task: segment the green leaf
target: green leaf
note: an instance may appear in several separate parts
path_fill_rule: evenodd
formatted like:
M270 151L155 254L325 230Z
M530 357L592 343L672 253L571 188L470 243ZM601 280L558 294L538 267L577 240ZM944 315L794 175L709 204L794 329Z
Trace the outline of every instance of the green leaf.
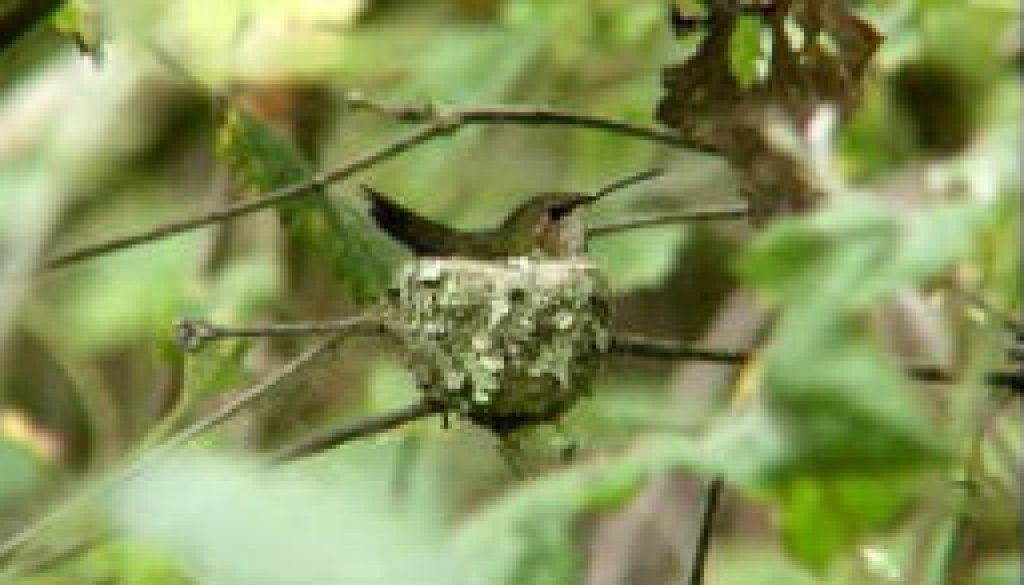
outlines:
M770 295L792 307L800 307L809 301L826 302L833 312L841 314L866 308L903 287L922 281L968 253L975 233L990 218L991 209L975 203L942 204L903 215L886 209L876 199L865 196L848 196L826 209L810 216L779 221L766 228L744 255L738 266L741 276Z
M989 215L987 207L962 204L941 205L904 215L884 209L877 201L864 197L849 197L812 216L780 221L766 229L740 262L740 274L782 306L764 356L760 403L740 416L719 424L708 436L704 447L723 456L728 477L741 485L770 490L781 498L785 541L793 553L808 564L819 569L838 551L867 529L880 523L903 501L900 492L868 479L904 475L947 462L951 451L947 436L929 420L916 394L911 392L901 367L878 348L861 323L864 312L902 288L919 283L968 253L975 233Z
M376 298L390 283L392 274L403 256L397 246L389 241L351 201L337 198L328 199L323 191L279 206L278 215L285 232L300 251L317 261L322 260L338 279L346 285L357 300L365 302ZM240 181L253 190L266 192L304 181L312 177L312 171L291 143L278 136L266 124L242 109L233 108L226 113L218 141L218 154L238 175Z
M858 537L892 519L907 501L909 495L900 477L878 476L849 476L823 481L809 479L795 480L779 488L777 495L780 502L779 521L783 542L788 552L814 569L823 570L828 562L835 554L854 543Z
M115 539L91 549L81 557L60 568L60 576L72 582L84 583L89 582L115 583L119 585L188 585L192 582L186 576L179 565L169 555L153 546L132 540Z
M207 396L225 391L242 384L247 378L242 362L250 344L248 340L240 339L226 339L204 346L202 350L185 356L183 386L185 395L190 398Z
M749 87L757 80L759 63L762 55L761 47L762 31L762 26L760 18L756 16L741 15L736 20L735 28L729 40L729 59L730 71L742 87Z

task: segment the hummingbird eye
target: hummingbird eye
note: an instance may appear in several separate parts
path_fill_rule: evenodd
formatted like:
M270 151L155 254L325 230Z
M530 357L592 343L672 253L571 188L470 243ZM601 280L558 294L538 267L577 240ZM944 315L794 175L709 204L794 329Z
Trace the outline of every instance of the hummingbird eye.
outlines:
M573 201L564 202L554 203L548 207L548 215L551 220L556 221L560 221L566 217L579 205Z

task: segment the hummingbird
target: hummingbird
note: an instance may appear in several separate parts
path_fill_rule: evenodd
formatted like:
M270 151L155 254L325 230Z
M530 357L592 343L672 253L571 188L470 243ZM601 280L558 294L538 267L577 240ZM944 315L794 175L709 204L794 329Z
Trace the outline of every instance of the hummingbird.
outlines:
M494 260L517 256L533 256L547 258L560 258L582 254L585 250L585 227L578 211L611 193L662 174L662 169L650 169L611 182L592 193L580 192L550 192L537 195L519 206L500 224L490 229L470 230L458 230L426 218L398 204L390 197L364 184L362 188L370 204L369 213L377 226L418 256L459 257L483 260Z

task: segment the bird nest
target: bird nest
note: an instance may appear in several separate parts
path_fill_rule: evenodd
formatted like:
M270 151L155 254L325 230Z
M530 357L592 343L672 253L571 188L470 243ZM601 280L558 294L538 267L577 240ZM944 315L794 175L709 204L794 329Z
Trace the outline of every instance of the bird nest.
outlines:
M609 315L606 286L595 265L585 258L538 260L523 257L502 262L431 258L415 260L404 268L386 302L386 314L401 331L410 369L426 399L500 433L528 425L553 420L589 392L602 355L609 347Z

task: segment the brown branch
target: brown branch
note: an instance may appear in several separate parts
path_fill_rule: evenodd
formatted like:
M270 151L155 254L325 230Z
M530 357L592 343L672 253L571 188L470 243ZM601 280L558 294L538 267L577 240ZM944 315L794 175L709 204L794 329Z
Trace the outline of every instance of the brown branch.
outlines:
M612 339L610 352L615 355L668 360L706 361L727 364L740 364L746 362L753 353L747 350L728 350L694 347L672 340L654 339L636 335L622 335ZM952 383L956 381L952 373L939 366L911 364L904 366L905 375L917 381L927 383Z
M422 401L385 413L370 415L309 437L276 452L270 457L273 462L283 462L315 454L348 442L393 429L412 421L443 412L443 408L434 403Z
M751 215L747 203L738 202L731 204L726 204L680 212L654 215L647 217L633 218L596 225L587 229L587 237L599 237L607 234L645 227L704 221L738 219L746 218Z
M671 360L691 360L715 362L729 364L742 364L748 359L748 352L732 350L709 349L689 346L673 340L664 340L635 335L622 335L613 337L610 350L611 354L626 356Z
M392 104L369 98L357 91L347 91L342 97L345 104L354 109L366 110L404 122L428 122L440 120L450 120L453 125L479 124L554 125L573 126L607 131L641 139L716 155L720 154L705 145L689 140L672 130L655 126L645 126L598 116L535 106L489 106L457 108L447 108L434 104Z
M349 104L387 114L401 121L424 122L422 126L386 145L332 169L317 174L311 179L268 192L220 209L160 225L138 233L113 238L106 241L85 246L56 256L45 262L44 267L50 270L193 230L279 205L314 193L430 140L450 134L464 126L482 124L553 125L572 126L606 131L678 147L708 151L670 130L633 124L591 115L566 112L545 108L515 107L491 107L443 109L432 106L384 106L363 98L353 98L351 94L345 99Z
M315 194L329 185L338 182L424 142L451 132L454 128L438 122L423 126L380 148L333 169L319 173L307 181L293 184L223 208L181 220L159 225L139 233L113 238L107 241L86 246L57 256L47 261L44 266L48 269L60 268L74 263L186 232L279 205L301 197Z
M230 327L199 320L181 319L175 323L175 338L179 346L188 351L195 351L207 342L228 338L249 337L274 337L339 333L374 335L375 334L393 334L393 328L376 316L366 315L331 321L281 323L243 327Z

